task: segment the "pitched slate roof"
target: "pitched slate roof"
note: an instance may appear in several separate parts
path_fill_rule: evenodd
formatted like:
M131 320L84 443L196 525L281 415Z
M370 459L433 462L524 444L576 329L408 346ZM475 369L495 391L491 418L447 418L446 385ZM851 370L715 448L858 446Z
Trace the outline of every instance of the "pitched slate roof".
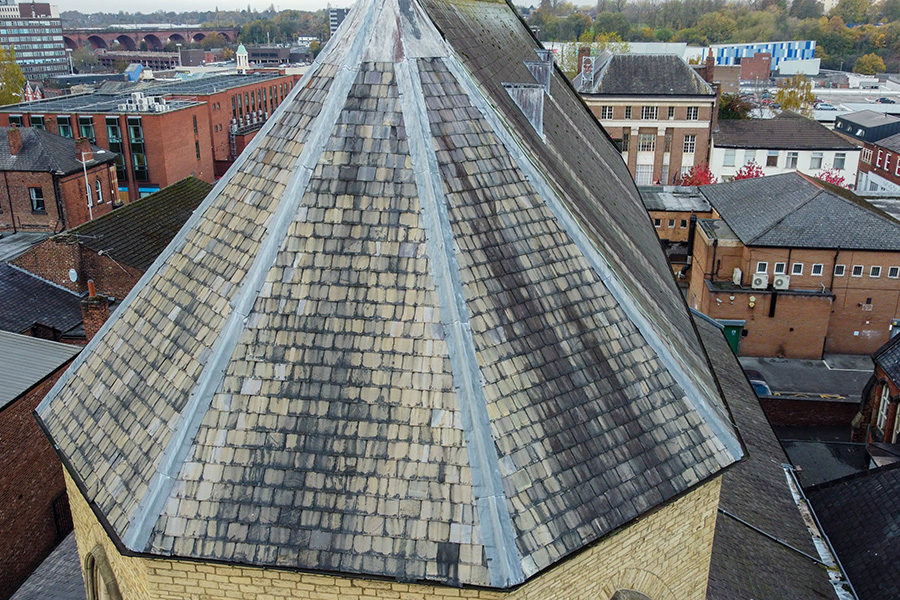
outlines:
M874 143L878 146L885 149L900 153L900 133L884 138Z
M22 148L16 156L10 155L10 147L7 139L9 127L0 127L0 171L33 171L69 174L81 171L83 167L76 152L76 143L74 139L64 137L39 129L27 127L19 128L22 139ZM109 163L115 160L116 154L91 144L93 158L85 163L87 167L91 168L99 164Z
M633 95L652 96L714 96L714 90L678 55L613 54L606 52L595 62L593 86L587 81L582 81L581 73L573 80L573 84L579 92L587 94L629 96Z
M3 384L0 388L0 409L64 364L81 350L81 346L74 346L0 330L0 380Z
M773 119L748 119L720 120L718 124L719 130L713 134L713 143L716 148L771 149L776 150L818 150L859 151L859 147L853 144L816 121L785 110Z
M80 565L74 531L60 543L12 596L9 600L45 600L49 598L56 600L86 600L86 591Z
M838 117L843 121L863 127L871 127L896 123L900 122L900 118L895 116L869 110L865 110L841 115Z
M36 323L51 327L65 333L79 326L82 321L80 296L64 288L54 285L23 270L8 264L0 264L0 330L16 333L22 333Z
M872 358L876 365L880 366L890 377L894 382L900 383L900 336L894 336L873 354Z
M747 449L747 458L723 474L707 592L708 600L724 600L766 598L837 598L826 570L805 556L770 538L767 534L811 556L818 555L807 528L793 499L782 464L789 462L770 425L745 375L719 327L700 317L697 321L697 327L729 403L729 407Z
M881 211L873 207L847 190L838 190L794 172L779 175L701 186L700 191L744 245L761 246L811 248L840 248L846 250L900 250L900 224Z
M706 358L625 164L561 73L542 60L538 44L510 4L490 1L371 0L358 5L308 72L63 379L38 409L81 488L129 551L500 588L513 586L721 471L743 455ZM525 116L520 104L542 109Z
M897 507L900 500L900 462L809 488L806 492L824 531L831 542L860 600L871 600L900 597L900 545L896 542L900 533L900 522L897 518Z
M56 239L77 241L85 247L97 252L102 252L117 261L145 272L168 244L211 190L213 186L194 177L188 177L163 189L77 227L58 235Z

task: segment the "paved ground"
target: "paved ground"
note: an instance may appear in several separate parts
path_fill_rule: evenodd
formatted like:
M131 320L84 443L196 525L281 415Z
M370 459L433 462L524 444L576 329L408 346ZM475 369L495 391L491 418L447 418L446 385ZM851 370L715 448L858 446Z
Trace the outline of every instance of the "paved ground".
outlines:
M846 396L849 400L858 401L862 390L873 371L873 363L868 355L826 355L825 360L809 360L749 357L738 357L744 369L756 370L763 374L774 392L787 392Z

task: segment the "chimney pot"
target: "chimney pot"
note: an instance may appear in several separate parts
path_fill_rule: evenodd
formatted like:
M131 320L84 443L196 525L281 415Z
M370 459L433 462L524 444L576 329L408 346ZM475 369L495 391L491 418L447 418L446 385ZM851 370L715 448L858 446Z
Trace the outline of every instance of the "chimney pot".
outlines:
M95 285L93 279L89 279L87 283L88 289L88 296L92 298L96 297L96 292Z
M23 145L21 131L18 127L11 127L7 129L10 152L11 156L16 156L21 150Z
M93 153L91 147L90 142L87 138L81 137L76 142L76 159L81 162L86 162L93 159Z

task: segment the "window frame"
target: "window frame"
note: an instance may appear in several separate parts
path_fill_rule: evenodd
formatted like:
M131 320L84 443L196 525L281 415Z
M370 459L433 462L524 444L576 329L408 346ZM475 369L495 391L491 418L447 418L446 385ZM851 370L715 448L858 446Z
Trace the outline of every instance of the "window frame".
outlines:
M837 152L834 157L833 164L833 168L837 170L844 170L846 167L846 152Z
M851 277L859 278L863 277L864 269L864 265L853 265L851 271Z
M882 271L882 267L878 265L870 265L869 278L880 278Z
M632 117L632 107L630 106L626 106L625 109L625 114L624 118L627 119L631 119Z
M810 170L816 170L821 169L823 164L824 158L824 152L813 152L810 158Z
M35 214L46 214L46 204L43 192L42 187L38 186L34 187L30 186L28 187L31 206L31 212Z
M760 274L764 274L768 273L768 261L757 261L755 273Z
M776 262L773 267L774 269L773 273L776 275L783 275L787 273L787 262Z
M802 276L804 268L804 263L796 262L791 264L791 276Z
M890 279L896 279L900 278L900 266L889 266L888 269L888 273L887 277Z
M686 112L686 120L694 121L699 120L699 107L695 106L688 106Z
M799 151L788 151L786 158L785 168L796 169L798 165L799 161Z
M647 105L641 107L641 120L658 120L658 108L660 107L654 106L645 106Z
M608 105L600 106L601 110L601 114L600 119L613 119L613 106Z
M767 153L765 167L778 167L778 163L780 156L780 151L774 150L769 150Z
M656 142L656 135L651 133L638 133L638 152L655 152Z
M824 270L824 263L814 263L811 267L810 275L819 277L823 276Z
M846 275L846 265L842 264L835 264L833 274L836 277L842 277Z
M683 154L694 154L696 151L696 134L685 134L683 142Z

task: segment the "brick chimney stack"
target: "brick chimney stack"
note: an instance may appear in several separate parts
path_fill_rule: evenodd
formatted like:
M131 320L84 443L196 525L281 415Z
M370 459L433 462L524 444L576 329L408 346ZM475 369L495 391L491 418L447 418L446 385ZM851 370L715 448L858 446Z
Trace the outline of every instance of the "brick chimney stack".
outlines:
M93 155L89 139L83 137L76 140L76 159L81 162L92 161Z
M712 49L710 48L707 55L706 60L705 66L706 78L705 76L706 81L712 83L715 78L715 59L713 55Z
M18 127L11 127L7 129L10 152L11 156L16 156L21 150L23 145L21 131Z
M110 316L109 301L107 297L97 294L93 280L88 280L88 297L82 300L81 303L85 333L88 341L92 339Z

